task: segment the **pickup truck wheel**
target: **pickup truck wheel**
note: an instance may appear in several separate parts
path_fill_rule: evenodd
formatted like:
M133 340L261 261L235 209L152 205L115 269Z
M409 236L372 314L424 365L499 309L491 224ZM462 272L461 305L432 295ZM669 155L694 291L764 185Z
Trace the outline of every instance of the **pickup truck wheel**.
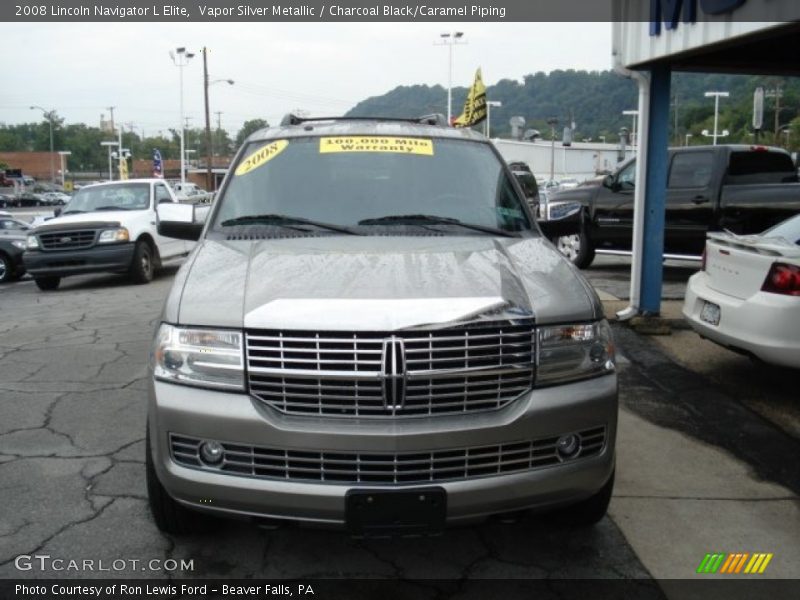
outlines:
M13 279L12 272L12 265L10 259L4 254L0 252L0 283L5 283Z
M158 529L165 533L176 534L187 534L206 531L214 524L214 520L210 517L188 509L174 500L162 485L158 479L153 461L149 425L146 431L146 481L149 507Z
M560 252L579 268L584 269L591 265L595 256L595 250L585 230L582 230L580 234L558 237L553 240L554 244Z
M43 291L51 291L56 290L59 286L61 277L42 277L40 278L35 278L35 282L38 288Z
M141 240L136 243L136 245L130 271L130 275L134 282L142 284L152 282L154 268L153 253L150 244L145 241Z

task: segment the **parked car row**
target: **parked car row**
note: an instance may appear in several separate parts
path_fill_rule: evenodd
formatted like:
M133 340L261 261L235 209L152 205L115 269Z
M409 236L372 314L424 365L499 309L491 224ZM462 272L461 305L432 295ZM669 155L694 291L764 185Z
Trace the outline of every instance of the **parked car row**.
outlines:
M46 192L40 193L24 192L18 195L0 194L0 208L25 207L62 206L66 204L70 199L69 195L59 192Z

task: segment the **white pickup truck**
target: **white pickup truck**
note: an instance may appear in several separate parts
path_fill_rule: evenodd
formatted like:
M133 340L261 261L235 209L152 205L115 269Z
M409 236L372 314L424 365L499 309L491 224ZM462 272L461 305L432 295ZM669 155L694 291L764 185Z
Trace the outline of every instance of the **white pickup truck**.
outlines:
M195 204L200 203L210 203L213 198L213 194L201 188L193 183L183 183L177 182L172 184L172 188L179 202Z
M76 193L62 211L57 211L57 216L29 233L23 258L25 267L41 290L54 290L59 286L61 278L72 275L100 272L128 273L136 283L151 282L155 270L164 264L186 256L195 243L161 236L157 229L158 220L157 207L162 204L178 205L178 199L168 185L161 179L133 179L86 186Z

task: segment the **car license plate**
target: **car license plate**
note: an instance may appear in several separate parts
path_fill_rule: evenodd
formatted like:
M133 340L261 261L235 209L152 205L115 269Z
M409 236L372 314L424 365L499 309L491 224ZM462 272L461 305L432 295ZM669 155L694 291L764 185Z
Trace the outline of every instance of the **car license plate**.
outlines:
M705 300L700 315L701 320L715 326L719 325L721 313L721 310L719 305L706 301Z
M427 487L408 490L360 490L356 489L348 491L345 498L345 509L347 529L354 535L367 536L408 535L439 532L443 530L446 518L447 501L446 490L440 487Z

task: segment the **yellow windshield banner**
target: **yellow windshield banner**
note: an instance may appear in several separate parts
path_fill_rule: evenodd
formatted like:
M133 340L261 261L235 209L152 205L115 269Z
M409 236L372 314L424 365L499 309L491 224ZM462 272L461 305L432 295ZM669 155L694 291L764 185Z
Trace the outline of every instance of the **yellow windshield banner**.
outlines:
M373 136L357 136L353 137L320 137L320 153L338 153L361 152L390 153L411 154L433 156L434 152L432 139L397 137Z
M261 166L274 158L284 150L288 145L288 140L276 140L260 148L241 161L235 171L236 176L244 175Z

